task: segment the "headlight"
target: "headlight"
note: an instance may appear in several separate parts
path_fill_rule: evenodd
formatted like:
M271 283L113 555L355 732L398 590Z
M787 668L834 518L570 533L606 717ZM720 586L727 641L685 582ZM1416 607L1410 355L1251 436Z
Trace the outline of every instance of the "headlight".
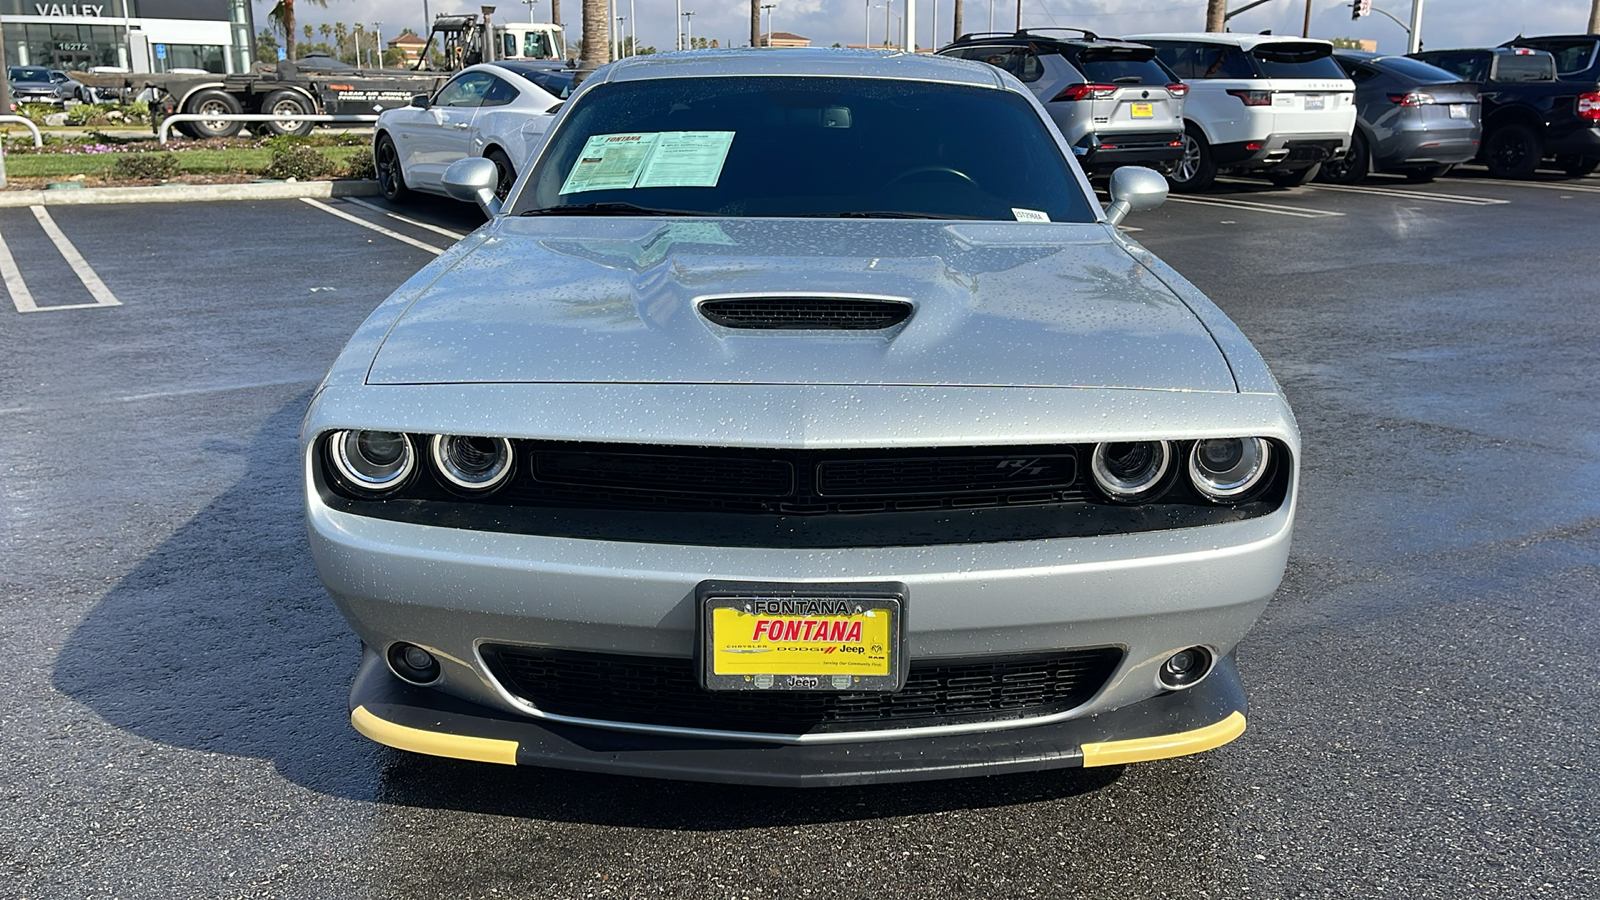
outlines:
M1267 441L1258 437L1199 440L1195 443L1189 455L1189 473L1191 481L1199 492L1213 501L1224 502L1244 494L1260 483L1269 468L1271 446Z
M410 440L405 434L381 431L350 430L332 434L328 445L330 458L339 475L352 487L376 493L394 489L404 483L414 469L414 454Z
M444 479L456 488L467 491L481 492L491 490L501 485L510 475L513 469L513 452L509 440L502 438L473 437L450 435L435 435L431 443L431 455L435 468Z
M1143 499L1161 488L1171 463L1171 446L1166 440L1096 444L1091 461L1091 470L1094 481L1100 490L1113 500L1128 502Z

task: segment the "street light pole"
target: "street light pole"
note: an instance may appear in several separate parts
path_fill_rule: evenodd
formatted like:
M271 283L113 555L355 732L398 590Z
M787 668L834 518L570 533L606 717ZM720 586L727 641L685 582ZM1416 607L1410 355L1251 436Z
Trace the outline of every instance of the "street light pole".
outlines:
M681 5L681 0L675 0L675 16L676 50L681 51L684 49L683 32L681 24L684 20L682 18L683 13Z
M684 22L684 41L688 49L693 49L692 36L692 16L696 14L693 10L683 12Z
M765 46L772 47L772 27L771 20L772 10L776 8L777 3L769 3L767 4L761 4L759 8L766 11L766 33L767 37Z
M864 0L864 49L870 49L870 12L872 7L871 0Z
M375 44L378 54L378 67L380 70L383 66L383 45L381 35L381 30L382 22L378 21L374 23L375 29Z
M903 25L904 33L903 47L907 52L915 53L916 15L916 0L905 0L905 13Z
M1408 53L1418 53L1422 48L1421 32L1424 0L1413 0L1411 17Z

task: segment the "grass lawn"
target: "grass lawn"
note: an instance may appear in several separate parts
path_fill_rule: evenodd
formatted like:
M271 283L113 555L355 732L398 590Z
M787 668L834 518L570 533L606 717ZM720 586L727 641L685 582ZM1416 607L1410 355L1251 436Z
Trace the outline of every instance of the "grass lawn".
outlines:
M8 176L19 178L43 178L82 175L103 177L109 175L119 154L104 153L100 154L66 154L6 155L5 165ZM189 174L227 174L231 173L258 174L265 170L271 160L271 150L263 149L227 149L209 150L201 149L173 151L178 160L179 172ZM315 148L321 153L342 166L354 155L371 152L364 146L334 146Z

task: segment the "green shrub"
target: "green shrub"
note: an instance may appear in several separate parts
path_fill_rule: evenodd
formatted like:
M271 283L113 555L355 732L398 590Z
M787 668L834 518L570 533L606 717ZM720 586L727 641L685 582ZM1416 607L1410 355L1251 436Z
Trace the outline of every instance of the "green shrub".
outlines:
M371 152L357 152L348 159L346 166L346 177L357 179L376 179L376 174L374 160Z
M173 153L134 152L118 154L111 171L111 177L120 180L165 180L174 176L178 170L178 159Z
M280 149L273 149L271 161L264 173L266 177L272 178L305 180L328 176L336 171L337 165L326 156L307 146L287 146Z
M70 108L66 112L68 124L77 126L92 125L105 125L110 121L106 118L104 109L92 104L79 104Z
M36 124L42 125L46 116L63 111L50 103L22 103L16 114L26 117Z

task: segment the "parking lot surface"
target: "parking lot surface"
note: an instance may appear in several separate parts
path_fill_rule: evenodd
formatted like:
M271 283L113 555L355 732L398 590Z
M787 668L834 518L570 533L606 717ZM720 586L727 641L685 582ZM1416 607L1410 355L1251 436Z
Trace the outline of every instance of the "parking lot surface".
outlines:
M1600 180L1511 183L1468 174L1424 186L1376 178L1364 187L1275 189L1242 179L1128 219L1134 235L1205 290L1255 341L1294 402L1305 444L1296 544L1283 588L1238 654L1253 705L1249 732L1231 745L1199 756L1114 769L804 792L663 782L493 766L409 755L367 742L349 727L345 696L360 650L319 586L307 555L296 468L296 430L312 389L350 333L383 296L482 219L465 205L345 200L0 210L0 491L0 649L8 671L0 691L0 896L7 897L1246 897L1600 897L1599 691L1600 589L1600 308L1593 259Z

